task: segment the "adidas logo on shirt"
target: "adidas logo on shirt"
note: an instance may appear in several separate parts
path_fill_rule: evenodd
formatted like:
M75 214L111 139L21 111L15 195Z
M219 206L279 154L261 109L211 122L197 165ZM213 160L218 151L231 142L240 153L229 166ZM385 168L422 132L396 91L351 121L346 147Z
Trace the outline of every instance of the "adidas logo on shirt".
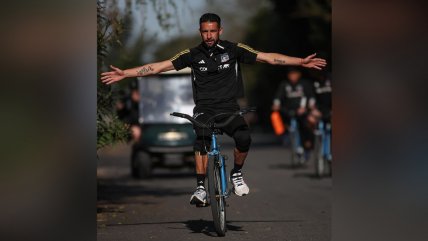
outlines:
M197 63L201 64L205 64L205 62L206 61L202 60Z

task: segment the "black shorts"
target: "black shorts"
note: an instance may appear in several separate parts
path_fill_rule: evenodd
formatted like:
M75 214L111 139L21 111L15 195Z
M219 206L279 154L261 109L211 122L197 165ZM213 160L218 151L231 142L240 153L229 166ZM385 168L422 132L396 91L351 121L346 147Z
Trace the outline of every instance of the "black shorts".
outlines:
M239 105L235 103L227 103L213 106L199 105L195 106L193 111L195 119L203 123L207 124L214 121L219 122L225 121L233 113L240 109ZM245 120L242 116L236 116L231 122L230 124L223 128L220 129L228 135L232 136L234 132L238 129L248 129L248 126ZM206 138L212 136L209 130L195 126L194 125L194 129L197 136Z

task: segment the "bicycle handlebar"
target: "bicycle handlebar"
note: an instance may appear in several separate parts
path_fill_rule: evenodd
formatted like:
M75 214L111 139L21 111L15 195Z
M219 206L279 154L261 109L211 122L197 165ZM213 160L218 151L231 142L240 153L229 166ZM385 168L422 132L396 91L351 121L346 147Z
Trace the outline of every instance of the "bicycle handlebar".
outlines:
M211 129L214 128L221 128L227 126L235 117L239 115L241 116L250 112L254 112L256 111L256 107L248 107L250 108L245 108L237 111L231 114L231 115L226 121L219 123L212 122L207 125L195 119L189 115L187 114L176 112L170 113L170 115L182 118L189 120L193 124L199 127ZM223 114L228 114L226 113L220 113Z
M170 113L171 116L174 116L182 118L189 120L193 124L203 128L209 128L208 126L198 121L189 115L187 114L176 112Z

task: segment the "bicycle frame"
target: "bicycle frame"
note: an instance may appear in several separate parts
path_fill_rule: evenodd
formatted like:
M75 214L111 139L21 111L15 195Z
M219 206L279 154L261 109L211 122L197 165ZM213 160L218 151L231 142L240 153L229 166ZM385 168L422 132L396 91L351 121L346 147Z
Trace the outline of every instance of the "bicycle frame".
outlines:
M228 197L229 195L227 184L226 172L225 169L225 162L223 156L221 155L219 147L217 143L217 138L215 133L213 131L211 138L212 139L211 150L212 151L208 152L208 155L213 156L218 156L218 159L219 163L217 163L220 171L221 183L221 189L222 193L221 195L225 197Z
M290 124L289 133L291 144L291 165L294 166L298 166L303 164L304 160L303 153L299 153L299 149L302 148L300 134L298 127L298 123L296 117L292 117L290 120Z
M321 134L322 139L322 153L323 157L327 159L327 160L331 159L331 126L324 123L324 121L320 120L318 126L318 128Z
M296 149L292 151L298 152L297 151L297 148L301 146L300 133L299 133L297 120L294 116L290 121L290 132L295 132L294 138L296 138L292 141L295 141L295 145L296 146L292 147Z
M211 150L207 152L208 154L208 164L207 168L208 178L208 190L210 195L211 209L213 216L213 220L216 231L219 236L224 236L227 229L226 224L226 208L225 199L229 196L230 192L227 186L226 168L225 163L225 157L220 152L220 147L217 142L217 135L221 129L230 123L237 115L241 116L249 112L254 112L256 108L249 108L247 109L239 110L232 114L225 122L219 123L202 123L196 120L192 117L186 114L175 112L171 113L170 115L187 119L195 125L212 130L211 139Z
M327 175L331 175L331 160L332 162L331 153L331 125L327 123L320 119L315 133L316 137L315 142L315 153L314 157L315 165L315 172L318 177L326 176Z
M210 196L211 211L212 211L214 226L218 235L220 236L224 236L227 229L226 224L226 203L225 199L229 196L227 185L227 181L225 167L225 158L221 155L220 151L220 147L217 143L217 131L213 130L211 137L212 139L211 150L208 154L208 164L207 168L208 176L208 188Z

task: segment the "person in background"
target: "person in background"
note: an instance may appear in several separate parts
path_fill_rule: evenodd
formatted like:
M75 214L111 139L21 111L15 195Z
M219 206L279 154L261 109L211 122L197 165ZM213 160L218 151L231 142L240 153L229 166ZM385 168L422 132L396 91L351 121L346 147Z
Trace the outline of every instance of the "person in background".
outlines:
M308 158L309 152L312 147L313 139L313 134L308 122L308 118L309 110L314 107L314 93L313 93L310 81L302 78L302 72L297 68L289 68L285 79L280 84L274 99L272 107L272 111L279 111L286 126L290 125L291 118L295 117L297 121L301 138L301 142L302 146L297 149L297 154L304 156L306 161ZM288 135L287 130L285 135ZM285 140L288 141L287 137Z
M125 123L129 125L130 135L130 140L133 144L138 143L141 137L141 128L139 122L139 106L140 96L138 86L138 81L132 81L127 91L123 91L122 96L116 103L116 109L119 119Z

